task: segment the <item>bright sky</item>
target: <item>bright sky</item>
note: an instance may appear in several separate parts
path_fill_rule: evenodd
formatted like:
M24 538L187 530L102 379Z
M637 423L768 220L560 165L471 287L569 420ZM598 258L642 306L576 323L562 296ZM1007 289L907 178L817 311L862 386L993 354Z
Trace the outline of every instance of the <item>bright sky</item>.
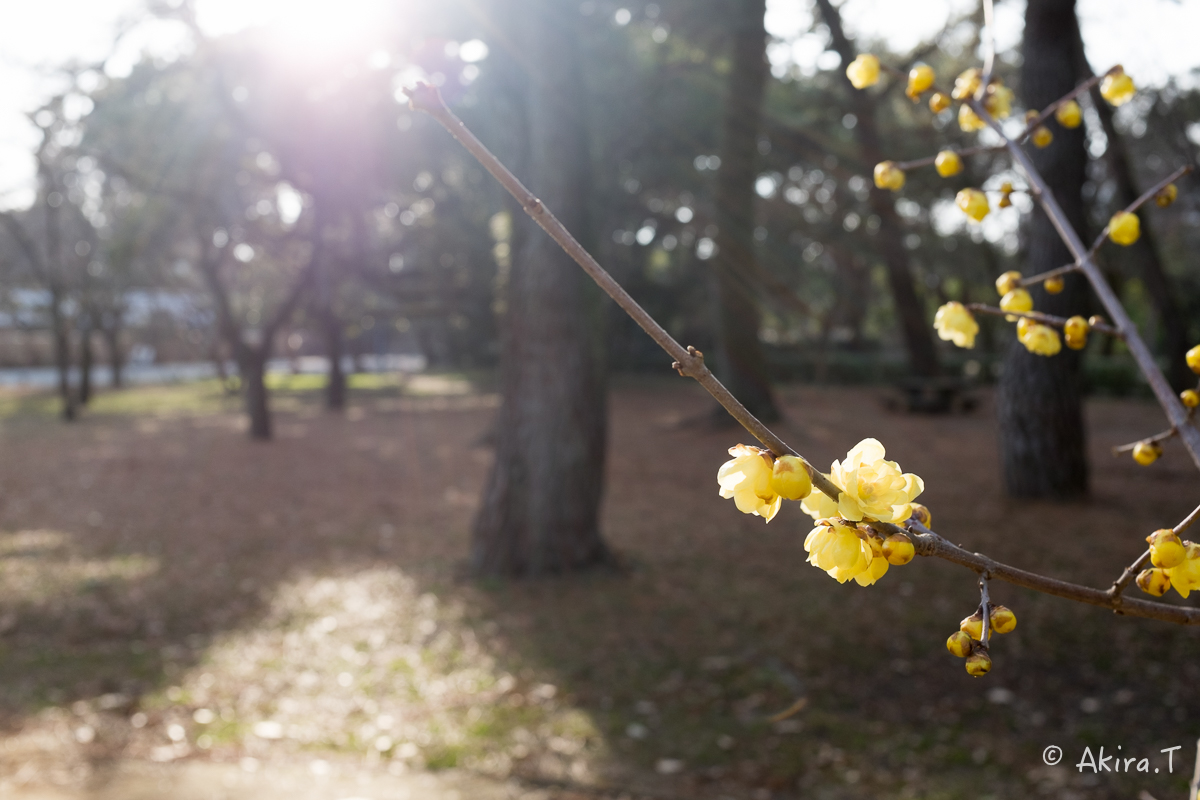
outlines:
M72 59L87 62L109 58L105 69L112 75L124 74L144 50L164 56L179 51L182 32L165 24L142 25L113 53L113 34L122 20L137 12L141 0L0 0L0 206L27 202L33 170L30 154L38 135L24 115L61 86L47 77L48 68ZM1118 61L1143 85L1160 84L1172 76L1194 82L1200 74L1188 72L1200 68L1200 50L1194 46L1195 33L1200 30L1200 1L1187 0L1077 0L1089 57L1098 70ZM392 5L385 0L198 0L199 22L210 34L228 33L253 24L272 24L280 29L281 37L301 50L327 38L361 33L380 9ZM844 0L843 11L849 32L868 39L886 38L895 50L909 49L939 30L950 16L968 11L978 0ZM772 49L773 61L794 61L807 73L817 67L821 43L804 33L811 23L808 0L768 0L768 29L792 43ZM1003 49L1019 42L1023 0L1004 0L997 5L998 40Z

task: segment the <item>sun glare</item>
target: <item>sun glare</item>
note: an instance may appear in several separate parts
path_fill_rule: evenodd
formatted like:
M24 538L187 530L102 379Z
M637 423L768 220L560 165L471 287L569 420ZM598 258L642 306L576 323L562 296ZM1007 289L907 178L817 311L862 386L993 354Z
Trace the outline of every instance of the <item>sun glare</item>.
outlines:
M198 22L211 35L219 35L252 28L262 29L279 49L287 54L312 56L369 47L381 32L381 28L395 4L386 0L203 0L198 5Z

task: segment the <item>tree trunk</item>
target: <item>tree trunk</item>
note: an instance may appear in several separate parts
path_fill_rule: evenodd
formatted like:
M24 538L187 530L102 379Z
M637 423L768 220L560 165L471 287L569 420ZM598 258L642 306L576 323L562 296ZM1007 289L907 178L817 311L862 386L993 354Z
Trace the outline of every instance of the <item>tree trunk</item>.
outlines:
M121 331L120 322L115 322L110 326L105 328L103 332L109 355L111 371L111 388L118 389L123 388L123 376L124 354L120 345Z
M328 382L326 389L326 406L328 410L339 411L345 409L346 393L346 377L343 369L344 345L341 323L332 308L324 308L321 317L325 334L327 355L329 362Z
M1010 496L1067 499L1087 494L1088 470L1081 393L1081 353L1065 348L1057 355L1049 358L1029 353L1019 342L1010 343L996 396L1005 487ZM1079 33L1074 0L1030 0L1027 7L1021 78L1022 97L1030 108L1043 108L1075 86L1077 73L1076 43ZM1074 227L1086 238L1082 192L1087 162L1083 127L1074 130L1058 129L1050 147L1032 151L1032 159ZM1025 274L1042 272L1073 260L1045 213L1036 205L1027 228L1028 252ZM1033 291L1036 309L1064 317L1085 312L1087 285L1082 275L1068 275L1064 292L1050 296L1039 287Z
M265 441L272 439L272 428L267 389L265 385L265 371L268 353L260 349L243 346L244 351L239 359L239 368L246 411L250 421L250 435L252 439Z
M731 20L732 60L725 103L720 152L721 165L716 177L715 201L718 229L714 265L717 307L717 371L724 385L756 416L767 423L779 419L779 413L771 393L767 361L759 337L760 309L741 272L754 262L755 193L754 186L757 176L758 142L768 70L765 52L767 38L764 28L765 0L736 0L736 16ZM721 421L734 422L722 408L715 409Z
M502 406L499 413L497 452L474 528L471 567L476 575L541 575L580 569L606 560L609 553L599 533L598 512L603 483L605 428L603 387L582 273L548 236L522 216L519 223L528 227L524 246L512 261L502 339ZM529 186L573 232L585 230L585 204L590 190L582 78L575 32L578 5L564 0L521 0L512 15L522 56L529 68L528 137Z
M61 290L51 287L50 309L59 394L62 401L62 418L66 421L76 420L77 412L76 399L70 383L70 371L71 353L68 321L62 311L63 298Z
M889 286L911 368L918 376L933 377L941 373L932 333L932 323L927 319L925 308L916 290L906 249L903 242L903 226L894 207L894 194L890 191L871 184L869 202L872 211L881 221L876 237L877 249L885 264ZM843 30L839 13L830 0L816 0L823 18L829 28L833 49L841 56L843 70L840 77L850 94L850 102L857 121L854 129L863 162L871 167L884 159L875 118L876 105L871 92L854 89L843 71L857 56L856 49Z
M78 398L80 406L85 406L89 403L92 392L92 373L94 358L92 336L93 332L90 321L82 327L80 338L80 378Z
M1167 359L1166 376L1173 387L1179 392L1194 385L1194 376L1187 366L1185 356L1189 346L1186 321L1176 299L1175 290L1162 262L1153 229L1144 207L1137 212L1141 223L1141 237L1127 249L1130 261L1139 265L1143 279L1159 317L1162 349ZM1113 111L1100 94L1097 86L1091 91L1093 102L1108 141L1105 157L1117 186L1116 204L1123 208L1133 202L1140 194L1136 186L1124 142L1113 122ZM1081 76L1093 74L1090 67L1084 59L1081 64ZM1077 43L1079 57L1083 58L1082 45Z

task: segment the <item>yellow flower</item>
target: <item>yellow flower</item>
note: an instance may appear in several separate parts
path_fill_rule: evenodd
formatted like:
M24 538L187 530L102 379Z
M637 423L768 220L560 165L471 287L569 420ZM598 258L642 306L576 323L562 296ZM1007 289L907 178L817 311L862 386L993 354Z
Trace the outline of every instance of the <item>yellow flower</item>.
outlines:
M955 80L955 86L952 92L953 99L961 100L975 95L982 81L982 71L978 68L971 68L961 73Z
M1082 123L1082 112L1080 107L1075 100L1071 100L1057 107L1055 114L1055 118L1064 128L1071 129L1077 128Z
M936 92L930 97L929 106L931 112L938 114L950 107L952 101L949 96L942 92Z
M1006 87L1000 81L995 81L988 86L984 101L984 107L995 119L1003 119L1009 117L1011 113L1011 104L1014 98L1014 94L1012 90Z
M897 191L902 188L905 182L905 174L903 170L898 169L893 161L885 161L877 164L874 169L874 181L876 186L883 189L889 189L893 191Z
M908 76L908 83L906 89L906 95L915 102L920 95L933 85L935 78L934 70L930 66L923 63L917 63L911 69Z
M940 307L936 313L934 325L941 340L953 341L956 346L963 348L973 348L976 335L979 331L979 326L970 311L962 304L952 300Z
M1038 148L1044 148L1050 145L1053 140L1053 135L1047 127L1040 126L1034 130L1031 138L1034 145Z
M821 521L807 536L804 544L805 550L809 553L808 562L827 572L841 583L867 571L874 557L870 544L860 536L856 528L831 519Z
M1100 90L1101 95L1113 106L1120 106L1132 99L1136 90L1131 78L1120 68L1106 75L1101 83Z
M1064 290L1065 286L1064 279L1060 276L1055 276L1047 279L1043 283L1043 287L1048 294L1059 294Z
M936 170L941 177L950 177L960 173L963 168L961 157L955 151L949 150L943 150L938 153L935 160L935 166Z
M946 645L949 652L959 658L965 658L970 654L973 644L970 636L960 630L953 633L947 640Z
M1018 340L1023 340L1028 333L1030 328L1037 323L1033 320L1027 317L1021 317L1017 319L1016 332Z
M1015 289L1019 288L1022 275L1019 271L1012 270L1004 273L996 279L995 285L998 294L1002 297Z
M1073 349L1080 350L1085 349L1087 342L1087 337L1090 330L1090 326L1087 320L1082 317L1077 315L1070 318L1065 322L1063 331L1067 346Z
M1186 363L1193 372L1200 374L1200 344L1190 349L1186 354Z
M974 677L981 677L987 674L990 670L992 666L992 662L988 653L984 649L974 653L967 658L965 667L967 672Z
M1179 565L1166 570L1171 584L1182 597L1187 598L1191 591L1200 588L1200 545L1185 540L1186 558Z
M1166 570L1155 568L1144 570L1137 576L1136 583L1143 592L1158 597L1166 593L1171 588L1171 582Z
M1062 344L1058 333L1051 327L1040 324L1032 324L1020 340L1029 352L1044 356L1052 356L1061 351Z
M1124 211L1119 211L1110 218L1108 235L1113 242L1125 246L1130 245L1137 241L1140 235L1140 221L1136 214Z
M972 639L978 641L982 639L982 624L983 620L981 612L977 611L960 622L960 630L964 633L968 634Z
M1186 559L1186 550L1177 535L1170 529L1159 529L1145 539L1150 544L1151 561L1154 567L1169 569L1177 566Z
M869 54L861 54L846 68L846 73L852 84L857 89L864 89L877 83L880 75L880 62L876 56Z
M770 485L773 491L785 499L793 501L802 500L808 496L812 489L811 477L803 461L799 458L789 455L785 455L776 459L773 466Z
M1025 289L1021 287L1017 287L1006 294L1001 298L1000 304L1000 308L1005 311L1017 313L1017 314L1030 312L1033 308L1033 302L1030 293ZM1009 316L1008 321L1013 321L1015 317Z
M883 542L881 550L883 556L889 564L900 566L907 564L915 557L915 547L908 535L901 533L894 533Z
M1001 605L993 605L990 610L989 618L990 630L997 634L1005 634L1014 630L1017 624L1017 620L1015 614L1005 606Z
M1180 393L1180 399L1184 406L1190 409L1200 406L1200 393L1192 389L1186 389Z
M959 191L956 196L956 205L973 220L980 221L989 213L990 207L986 195L978 189L968 188Z
M1175 184L1171 183L1162 188L1153 196L1157 206L1162 207L1166 207L1172 204L1178 196L1178 190Z
M986 127L986 124L968 105L964 104L960 106L958 120L961 130L965 132L971 132L981 130Z
M1162 448L1158 443L1149 441L1137 442L1132 452L1132 456L1137 463L1143 466L1148 466L1154 463L1162 454Z
M815 487L810 494L801 501L801 509L815 520L822 520L836 517L838 513L838 506L837 502Z
M831 481L842 489L838 499L838 513L845 519L859 521L867 518L885 522L900 522L908 519L912 512L911 503L925 488L922 479L914 474L902 473L898 463L884 460L885 450L881 443L874 439L864 439L848 452L844 461L833 461L830 475Z
M780 509L782 499L772 486L772 458L769 452L763 449L739 444L728 451L734 458L721 466L718 473L721 498L734 498L737 509L743 513L763 516L768 523Z

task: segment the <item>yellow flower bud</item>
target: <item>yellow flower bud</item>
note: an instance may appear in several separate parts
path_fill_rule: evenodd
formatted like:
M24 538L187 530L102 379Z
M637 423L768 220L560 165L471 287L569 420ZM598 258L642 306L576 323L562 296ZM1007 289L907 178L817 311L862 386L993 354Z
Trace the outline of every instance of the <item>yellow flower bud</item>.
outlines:
M932 112L937 114L945 110L951 106L952 102L949 96L942 92L935 92L930 98L929 103L929 107Z
M1181 392L1180 397L1181 401L1186 408L1195 408L1200 405L1200 393L1192 389L1188 389Z
M1130 245L1137 241L1140 235L1140 221L1136 214L1124 211L1120 211L1113 215L1110 220L1108 236L1113 242L1125 246Z
M1020 286L1022 275L1019 271L1012 270L1004 273L996 279L995 285L998 294L1002 297Z
M1193 372L1200 374L1200 344L1188 350L1186 354L1186 363Z
M1090 329L1089 323L1081 316L1072 316L1064 323L1064 333L1067 335L1086 336Z
M1019 341L1023 341L1028 334L1031 327L1037 323L1033 320L1027 317L1021 317L1017 319L1016 330L1017 337Z
M905 533L895 533L884 540L882 546L882 555L890 565L900 566L908 563L915 557L915 548L911 540Z
M1077 128L1082 123L1082 112L1080 107L1075 100L1071 100L1057 107L1055 114L1055 118L1064 128L1071 129Z
M1053 134L1046 126L1040 126L1034 130L1031 139L1033 143L1037 148L1044 148L1050 145L1053 140Z
M1185 560L1186 551L1178 536L1170 529L1161 529L1148 536L1146 540L1150 544L1151 561L1153 566L1166 569L1176 567Z
M1001 605L993 605L990 611L990 627L992 632L999 634L1005 634L1010 632L1015 629L1017 622L1015 614L1005 606Z
M1171 587L1171 582L1167 571L1163 569L1145 569L1137 576L1136 583L1142 591L1153 596L1160 597L1166 593Z
M1122 71L1118 69L1105 76L1101 83L1100 92L1104 99L1114 106L1120 106L1131 100L1136 90L1132 79Z
M946 646L949 652L955 656L961 658L966 658L971 652L973 646L971 637L961 631L956 631L947 639Z
M963 168L961 157L955 151L949 150L943 150L938 153L935 160L935 166L936 170L941 177L950 177L960 173Z
M974 677L981 677L985 675L990 671L992 664L990 657L986 651L980 650L968 657L966 663L965 667L968 673Z
M1011 113L1011 104L1014 98L1014 92L997 80L989 85L983 102L986 110L997 119L1007 118Z
M1069 335L1064 335L1063 339L1068 348L1075 350L1082 350L1086 348L1087 344L1087 335L1081 335L1077 336Z
M898 169L893 161L885 161L877 164L874 169L874 181L876 186L882 189L889 189L893 191L897 191L902 188L905 182L905 174L903 170Z
M935 316L934 326L941 340L952 341L957 347L970 348L974 347L975 337L979 331L979 326L973 316L967 308L959 302L952 301L940 307Z
M1030 293L1021 286L1010 291L1001 298L1000 307L1003 311L1018 313L1027 313L1033 310L1033 302ZM1010 317L1009 321L1013 321Z
M971 68L961 73L955 80L955 86L952 92L953 99L962 100L975 95L980 87L982 79L982 71L978 68Z
M956 205L973 220L980 221L989 214L990 208L986 195L978 189L968 188L959 191L956 196Z
M1053 276L1055 277L1047 278L1043 283L1043 287L1048 294L1058 294L1062 292L1065 286L1064 279L1060 276Z
M1178 196L1178 190L1175 184L1171 183L1159 190L1154 196L1154 200L1159 207L1166 207L1172 204Z
M852 84L857 89L863 89L873 85L878 82L880 73L880 62L876 56L869 54L860 54L847 66L846 73Z
M773 491L785 499L793 501L801 500L808 496L812 489L811 477L803 461L799 458L789 455L784 455L776 459L773 466L770 484Z
M1133 457L1136 462L1143 466L1148 466L1155 462L1162 454L1162 447L1155 442L1143 441L1137 443L1132 452Z
M960 630L968 635L975 640L981 640L983 619L981 614L977 611L972 615L963 619L960 623Z
M986 127L986 124L968 105L964 104L960 106L958 120L961 130L965 132L971 132L981 130Z
M911 69L908 75L908 81L905 94L914 101L932 86L935 80L935 74L933 68L923 63L917 63Z
M932 520L931 511L924 505L917 503L912 503L912 509L911 518L916 520L927 528L931 528L932 524Z
M1027 328L1025 335L1019 339L1029 352L1047 357L1055 355L1061 351L1062 344L1058 333L1053 328L1042 324L1033 324Z

